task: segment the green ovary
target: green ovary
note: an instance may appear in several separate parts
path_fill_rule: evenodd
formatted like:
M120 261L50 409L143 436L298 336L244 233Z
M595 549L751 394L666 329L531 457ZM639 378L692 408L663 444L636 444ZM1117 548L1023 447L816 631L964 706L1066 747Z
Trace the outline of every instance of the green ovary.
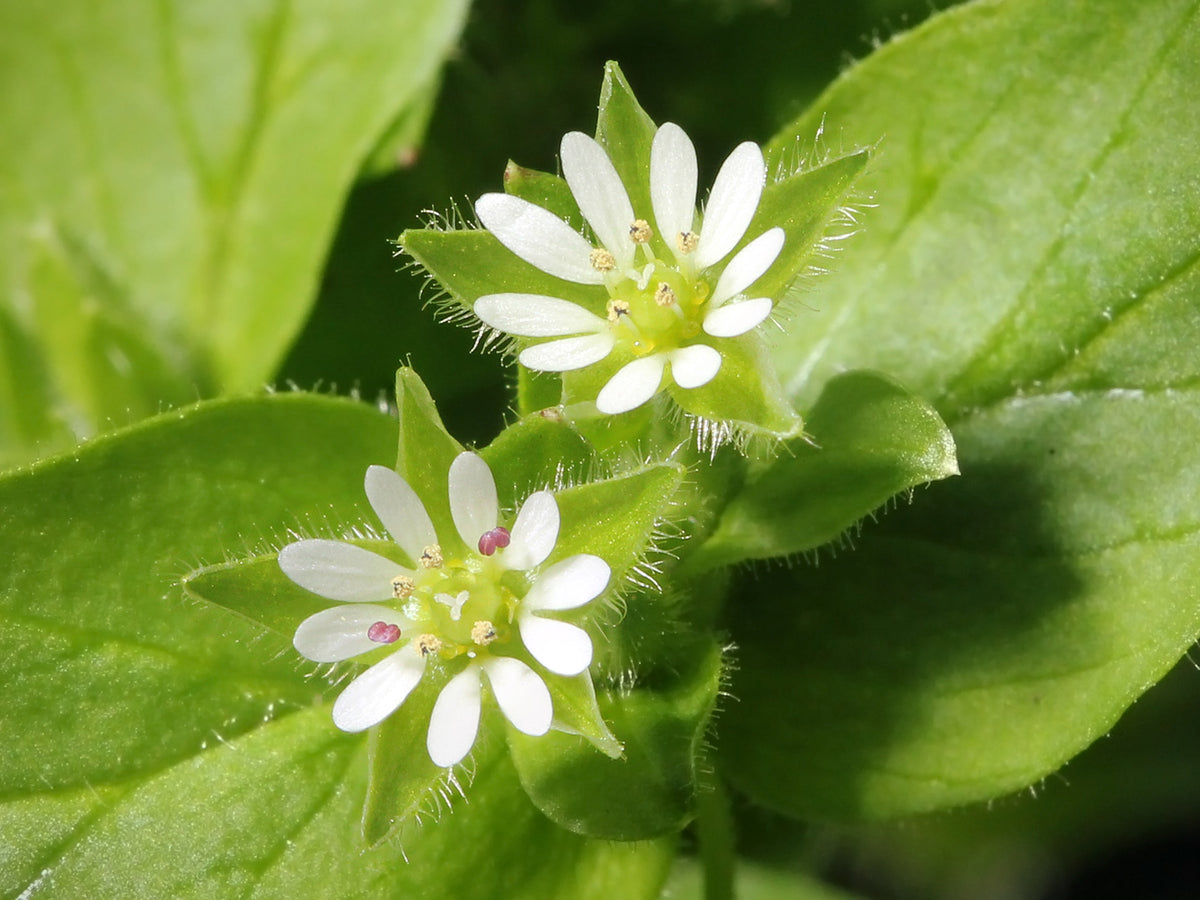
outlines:
M513 613L519 601L501 577L504 573L484 561L471 560L466 564L457 560L446 560L442 566L420 570L417 574L415 589L403 608L405 613L417 622L420 632L436 635L442 642L441 655L451 657L484 646L477 639L482 631L476 627L479 622L491 623L494 630L485 643L506 641L511 638ZM456 603L464 591L468 594L460 608Z
M626 345L636 357L689 345L702 333L702 311L709 293L708 284L702 280L688 280L672 266L657 262L643 289L632 280L624 279L610 289L609 318L618 341Z

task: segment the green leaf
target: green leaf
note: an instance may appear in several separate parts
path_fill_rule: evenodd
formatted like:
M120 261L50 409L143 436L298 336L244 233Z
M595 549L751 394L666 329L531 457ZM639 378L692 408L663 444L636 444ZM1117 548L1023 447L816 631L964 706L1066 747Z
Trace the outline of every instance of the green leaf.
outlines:
M617 840L640 840L680 830L691 817L702 740L722 682L721 651L714 643L693 648L687 669L662 683L653 682L630 691L601 694L600 710L624 745L624 755L618 759L601 755L581 737L555 732L539 738L531 738L509 728L509 742L522 784L534 804L555 823L576 833Z
M590 445L571 425L561 418L533 413L509 425L481 454L497 476L497 489L502 507L514 508L532 492L582 481L593 473L596 457Z
M607 62L599 100L596 139L606 150L629 195L634 210L642 212L643 218L652 209L648 177L651 145L657 126L640 105L617 62Z
M5 252L0 253L0 322L24 350L13 354L12 340L0 342L0 383L12 379L49 404L23 403L17 416L0 415L0 459L20 460L206 393L255 389L269 378L306 316L341 204L367 153L401 112L426 102L437 71L464 21L467 3L356 1L329 9L319 5L146 4L119 0L53 9L27 4L5 4L0 17L0 227Z
M271 552L296 532L324 534L371 518L361 485L365 467L395 458L395 420L366 405L310 395L289 394L197 405L100 438L66 455L0 478L0 542L8 562L0 574L0 637L8 651L0 663L5 692L0 725L8 739L0 765L0 894L56 897L433 896L450 884L464 898L655 896L670 860L670 841L621 846L584 840L558 829L528 803L505 754L477 751L469 802L446 807L430 794L432 818L397 842L368 850L361 834L370 742L334 729L327 702L335 691L282 646L290 625L278 618L272 631L206 603L184 600L175 585L188 568L212 561L206 580L190 580L189 589L234 589L227 556L260 554L237 573L246 588L271 587Z
M812 439L791 441L775 459L753 464L743 487L723 512L718 527L705 544L686 559L691 570L744 560L787 556L811 550L835 540L895 496L920 485L957 474L954 439L931 406L886 378L873 373L857 372L838 376L828 384L812 410L808 425Z
M1194 0L1165 0L1125 5L1118 19L1102 3L1018 2L956 9L888 46L845 76L776 146L815 131L819 115L840 140L869 143L886 134L875 168L862 179L880 208L814 305L827 310L781 342L776 357L802 399L840 367L879 366L930 398L955 435L963 478L930 487L919 504L866 533L855 554L742 587L730 623L741 652L721 741L725 774L759 801L794 815L843 818L896 816L995 796L1036 782L1107 731L1134 699L1166 673L1200 634L1200 523L1194 498L1200 495L1200 402L1196 346L1200 217L1200 112L1187 93L1200 76L1200 20Z

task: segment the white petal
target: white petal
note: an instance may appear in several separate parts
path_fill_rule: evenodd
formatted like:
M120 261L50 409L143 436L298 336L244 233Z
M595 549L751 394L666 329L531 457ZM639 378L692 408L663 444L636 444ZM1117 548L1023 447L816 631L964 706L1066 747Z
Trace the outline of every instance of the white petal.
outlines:
M455 458L450 467L448 478L449 501L454 524L460 536L470 549L475 549L481 536L496 527L498 518L498 501L494 478L486 462L475 453L465 452Z
M679 386L686 389L698 387L708 383L717 374L722 362L721 354L711 346L697 344L667 353L671 363L672 376Z
M520 363L530 369L538 371L569 371L585 367L605 358L612 350L615 340L610 332L606 331L602 333L551 341L526 348L519 354Z
M666 356L660 353L632 361L624 366L613 376L599 393L596 402L599 411L608 414L615 414L631 410L641 405L654 396L660 386L666 361Z
M745 142L734 149L723 165L717 176L706 207L694 260L695 267L702 270L724 258L742 238L756 211L766 179L765 163L760 148L752 142Z
M472 664L448 682L439 695L432 711L426 747L435 765L446 767L454 765L463 759L471 748L477 735L481 706L481 685L478 665Z
M709 302L710 309L719 307L729 299L743 292L767 271L777 258L783 246L784 232L782 228L775 227L760 235L740 250L727 265L718 280Z
M365 490L371 506L391 536L415 563L425 546L437 543L436 533L422 502L410 486L392 469L373 465L368 468L365 479Z
M552 494L546 491L539 491L529 496L521 508L513 525L510 544L502 553L502 560L507 569L524 570L537 566L547 558L556 545L560 524L560 518L556 500Z
M473 305L474 312L485 324L509 334L526 337L546 337L599 332L607 329L607 322L577 304L562 299L533 294L505 293L482 296Z
M522 601L522 610L529 612L541 610L563 610L577 608L598 596L608 584L611 574L610 566L601 558L588 554L578 554L563 560L546 569L537 579Z
M675 239L678 234L690 231L694 223L697 183L697 161L693 144L682 128L672 123L665 123L657 130L652 143L650 159L650 188L652 205L657 226L661 235L671 249L676 250Z
M605 150L592 138L581 132L571 132L563 136L560 148L560 157L564 176L583 215L601 242L616 258L620 269L627 269L632 263L635 246L628 232L635 219L634 212L622 182Z
M703 328L705 332L715 337L734 337L745 333L754 328L767 318L774 306L770 298L755 298L723 306L709 313L704 319Z
M550 211L517 197L498 193L488 193L479 198L474 207L481 222L501 243L515 254L544 272L575 283L603 284L603 275L591 266L590 257L593 248L584 237Z
M372 666L352 682L335 702L332 713L334 724L343 731L359 732L379 723L398 708L420 681L425 668L425 657L409 644Z
M344 542L320 539L311 539L290 543L280 551L278 560L281 569L287 577L304 588L328 599L344 602L382 601L392 597L392 578L407 571L398 564L370 551Z
M524 615L518 621L519 629L523 643L535 659L553 673L566 676L573 676L587 669L592 659L592 642L586 631L574 625L534 615Z
M553 718L553 706L550 693L543 679L522 661L512 658L494 657L482 663L497 702L507 719L519 730L528 735L539 736L548 732Z
M371 625L378 621L398 625L403 633L411 627L409 620L397 611L388 607L371 604L350 604L323 610L307 618L298 626L293 639L294 648L309 660L325 663L342 661L378 648L382 645L371 640L367 633Z

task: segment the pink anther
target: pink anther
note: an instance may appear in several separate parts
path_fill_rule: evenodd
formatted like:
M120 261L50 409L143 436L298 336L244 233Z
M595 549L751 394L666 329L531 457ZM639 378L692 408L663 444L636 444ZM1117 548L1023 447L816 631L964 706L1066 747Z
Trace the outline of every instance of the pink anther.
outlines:
M510 532L506 528L497 527L481 535L478 544L479 552L487 557L493 555L497 549L502 549L508 546L511 540Z
M395 642L401 637L401 631L398 625L386 623L382 621L377 621L368 628L367 636L371 641L383 644L390 644Z

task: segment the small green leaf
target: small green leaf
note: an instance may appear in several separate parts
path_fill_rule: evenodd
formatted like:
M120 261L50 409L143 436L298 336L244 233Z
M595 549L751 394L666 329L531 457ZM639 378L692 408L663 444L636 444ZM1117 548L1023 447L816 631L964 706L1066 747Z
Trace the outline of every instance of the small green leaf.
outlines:
M492 443L480 453L496 475L500 502L503 507L513 508L531 492L582 481L592 473L595 463L595 454L585 438L568 423L560 418L543 416L535 413L518 420L502 431Z
M652 208L648 178L651 145L657 127L638 102L627 80L616 62L607 62L600 94L596 139L606 150L629 195L634 211L647 219Z
M894 497L919 485L957 474L953 437L931 406L889 380L873 373L857 372L837 376L826 387L811 412L808 427L812 439L792 440L774 459L752 465L744 487L725 509L715 533L686 562L694 569L740 561L792 555L819 547L833 540Z
M536 806L558 825L577 833L617 840L638 840L678 831L691 818L697 773L696 768L703 737L721 685L722 666L720 649L714 644L696 644L682 674L628 691L601 694L600 710L624 745L624 756L615 759L600 754L582 738L558 732L534 739L509 729L509 742L522 784Z
M547 681L554 705L556 727L576 733L590 741L595 748L612 758L622 757L623 745L612 733L604 719L598 703L593 682L589 673L585 672L572 678L554 678Z

